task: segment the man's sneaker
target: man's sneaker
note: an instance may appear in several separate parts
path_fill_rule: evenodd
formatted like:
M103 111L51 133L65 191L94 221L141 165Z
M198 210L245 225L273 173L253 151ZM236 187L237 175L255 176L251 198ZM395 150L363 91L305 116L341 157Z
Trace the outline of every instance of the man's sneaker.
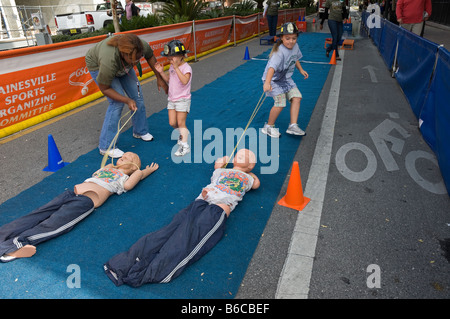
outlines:
M185 143L181 143L179 146L178 150L173 154L176 156L183 156L189 153L190 151L190 147L189 145Z
M123 156L124 152L117 148L113 149L110 149L108 152L108 156L110 156L112 158L119 158ZM99 150L101 155L105 155L107 151L108 150L101 150L101 149Z
M282 135L279 133L279 129L272 125L268 125L267 122L262 129L262 133L266 134L274 138L278 138Z
M290 124L287 130L286 129L286 133L294 135L304 136L306 134L303 130L298 127L298 124L294 123L296 124Z
M145 141L151 141L153 140L153 136L149 133L147 133L144 135L140 135L133 133L133 137L135 138L139 138Z

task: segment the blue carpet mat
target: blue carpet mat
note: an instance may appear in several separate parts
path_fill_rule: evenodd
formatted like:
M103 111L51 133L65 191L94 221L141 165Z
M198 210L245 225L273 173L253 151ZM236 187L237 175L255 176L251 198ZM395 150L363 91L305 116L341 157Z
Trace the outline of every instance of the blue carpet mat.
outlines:
M127 249L141 236L159 229L171 221L173 216L197 197L203 187L209 183L214 168L208 154L220 156L229 154L225 132L222 136L213 135L219 131L226 132L226 128L245 128L255 106L262 93L262 75L270 49L265 53L246 63L192 94L191 112L188 117L187 125L193 135L192 152L182 163L173 162L171 154L176 141L171 139L172 130L168 124L167 110L162 111L149 117L150 132L156 137L154 142L147 143L136 140L131 135L131 130L122 133L118 144L123 150L137 152L141 157L143 164L160 163L160 168L131 191L119 196L115 195L67 234L37 246L37 253L31 258L19 259L9 263L0 264L0 297L5 298L156 298L217 298L234 298L274 205L302 138L288 135L284 133L289 121L289 110L284 110L276 122L283 134L279 141L279 154L270 154L271 139L262 134L262 138L268 143L270 163L257 163L253 172L261 179L261 188L249 192L233 212L227 222L227 230L223 239L207 255L184 271L181 276L167 284L148 284L136 289L126 286L116 287L103 272L102 265L114 255ZM101 157L95 149L13 198L0 205L0 226L27 213L49 201L66 189L72 189L74 185L81 182L100 167ZM303 96L298 124L305 130L328 73L329 65L325 63L319 64L303 63L303 67L311 77L306 80L295 70L294 78ZM323 44L328 34L306 34L299 36L299 42L305 61L329 62L324 55ZM267 98L249 127L257 130L264 125L273 104L273 98ZM79 270L81 288L69 288L75 269ZM275 160L279 161L276 174L261 174L262 168L274 164ZM250 140L240 142L248 147Z

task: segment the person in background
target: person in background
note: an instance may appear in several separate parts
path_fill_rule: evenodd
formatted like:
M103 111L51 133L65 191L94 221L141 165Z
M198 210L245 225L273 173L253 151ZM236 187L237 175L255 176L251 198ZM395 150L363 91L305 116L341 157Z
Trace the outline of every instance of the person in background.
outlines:
M131 20L133 16L139 16L140 10L131 0L125 0L126 2L125 10L126 12L126 16L127 20Z
M320 22L320 30L323 30L323 25L325 20L328 19L328 10L324 7L325 3L324 1L318 1L317 5L318 5L319 18Z
M424 25L424 21L427 21L431 15L432 11L432 7L431 0L398 0L396 7L397 20L401 27L420 36L422 32Z
M270 36L274 36L276 35L276 31L278 18L278 8L280 4L280 1L276 0L267 0L265 8L263 13L263 17L267 17L267 19L269 30L269 34Z
M327 0L325 6L326 9L328 9L328 24L330 31L332 35L332 43L326 50L326 54L328 58L330 52L334 50L336 53L336 60L340 60L338 48L340 42L343 34L343 19L347 17L347 13L346 6L345 2L340 0Z
M380 12L382 16L384 15L385 5L385 0L382 0L379 5L380 9Z

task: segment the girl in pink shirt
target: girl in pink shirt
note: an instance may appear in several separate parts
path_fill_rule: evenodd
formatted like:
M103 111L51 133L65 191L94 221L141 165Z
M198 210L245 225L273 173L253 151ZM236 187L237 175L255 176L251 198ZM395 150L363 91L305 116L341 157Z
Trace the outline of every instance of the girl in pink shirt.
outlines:
M163 72L163 68L162 64L156 65L157 69L161 74L164 80L169 83L168 98L168 103L167 107L168 111L169 123L174 129L178 129L180 134L178 141L178 149L175 153L176 156L184 156L190 152L190 147L188 143L187 144L189 132L186 126L186 118L190 110L191 98L191 87L192 69L189 64L184 61L184 57L188 52L181 41L177 40L173 40L164 46L164 50L160 54L167 57L170 64L169 71L169 75Z

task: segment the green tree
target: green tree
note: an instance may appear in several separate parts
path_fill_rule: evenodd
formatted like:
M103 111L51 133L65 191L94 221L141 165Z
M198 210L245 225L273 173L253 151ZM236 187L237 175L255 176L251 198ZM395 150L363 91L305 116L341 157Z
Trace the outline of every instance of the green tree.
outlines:
M197 19L201 12L203 5L203 0L171 0L166 2L163 6L162 13L164 18L170 20L168 21L175 19L180 21L178 22L184 21L188 21Z
M314 5L314 0L289 0L290 7L292 8L296 7L299 8L304 8L313 7Z

